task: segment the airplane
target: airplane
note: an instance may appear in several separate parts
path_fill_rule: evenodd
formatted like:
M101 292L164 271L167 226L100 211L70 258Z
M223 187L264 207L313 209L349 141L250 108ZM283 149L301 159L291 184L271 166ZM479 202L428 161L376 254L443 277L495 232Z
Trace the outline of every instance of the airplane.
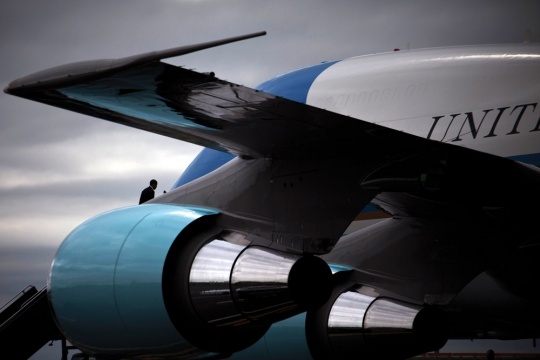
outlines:
M540 299L535 285L540 275L540 239L537 226L540 195L540 44L509 44L435 48L388 52L320 63L272 78L254 89L217 78L215 73L202 73L165 63L161 60L265 35L265 31L117 59L93 60L60 66L14 80L3 90L9 94L203 146L202 150L170 191L143 204L114 209L87 220L68 235L56 253L45 288L38 292L40 308L25 320L5 320L0 329L3 350L40 318L36 344L64 338L84 355L99 359L324 359L383 358L404 359L440 349L451 339L533 339L540 335Z

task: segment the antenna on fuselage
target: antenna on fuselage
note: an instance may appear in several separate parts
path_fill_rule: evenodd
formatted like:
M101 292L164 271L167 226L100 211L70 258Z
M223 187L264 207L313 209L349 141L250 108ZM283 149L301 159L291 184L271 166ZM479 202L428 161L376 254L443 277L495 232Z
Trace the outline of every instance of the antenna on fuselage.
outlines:
M530 29L528 28L526 29L525 30L525 36L524 43L532 43L532 33Z

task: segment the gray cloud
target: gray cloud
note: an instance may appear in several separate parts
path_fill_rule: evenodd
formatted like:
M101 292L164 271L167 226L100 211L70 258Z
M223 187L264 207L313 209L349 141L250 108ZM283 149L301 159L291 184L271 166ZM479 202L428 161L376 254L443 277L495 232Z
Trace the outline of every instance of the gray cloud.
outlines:
M47 247L41 246L35 246L29 247L17 244L10 246L3 246L0 255L0 260L3 270L0 280L0 288L2 291L0 294L0 303L4 304L29 284L37 284L40 288L45 285L46 279L50 265L56 251L56 247L51 246Z

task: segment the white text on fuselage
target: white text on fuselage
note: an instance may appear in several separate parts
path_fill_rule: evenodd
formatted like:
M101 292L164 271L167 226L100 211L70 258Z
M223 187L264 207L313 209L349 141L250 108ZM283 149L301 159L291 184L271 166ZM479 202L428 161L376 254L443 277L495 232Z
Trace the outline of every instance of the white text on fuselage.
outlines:
M500 107L498 108L436 116L432 117L433 121L426 137L429 139L445 142L457 142L462 141L467 137L472 139L511 135L519 134L525 132L533 132L540 131L540 111L536 111L538 103L528 103L519 105Z

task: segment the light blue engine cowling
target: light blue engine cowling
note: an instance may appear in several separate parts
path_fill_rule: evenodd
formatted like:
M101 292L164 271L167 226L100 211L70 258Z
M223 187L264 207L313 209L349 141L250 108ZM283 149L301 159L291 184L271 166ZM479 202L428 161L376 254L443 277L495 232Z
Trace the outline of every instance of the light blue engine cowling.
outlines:
M169 318L164 303L162 287L162 279L165 260L171 246L179 234L190 224L205 216L217 214L217 211L201 208L169 205L147 204L107 212L87 221L70 233L58 250L52 265L48 283L49 298L58 326L69 341L90 354L109 354L130 352L134 355L140 353L196 354L199 350L195 348L181 336Z

